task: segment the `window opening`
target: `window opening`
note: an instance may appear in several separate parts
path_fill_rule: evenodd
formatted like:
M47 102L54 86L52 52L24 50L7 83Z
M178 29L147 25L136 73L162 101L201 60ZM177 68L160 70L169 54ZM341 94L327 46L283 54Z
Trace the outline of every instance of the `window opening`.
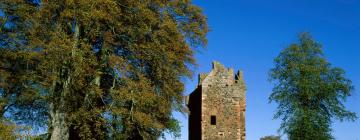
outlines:
M216 116L212 115L211 118L211 125L216 125Z

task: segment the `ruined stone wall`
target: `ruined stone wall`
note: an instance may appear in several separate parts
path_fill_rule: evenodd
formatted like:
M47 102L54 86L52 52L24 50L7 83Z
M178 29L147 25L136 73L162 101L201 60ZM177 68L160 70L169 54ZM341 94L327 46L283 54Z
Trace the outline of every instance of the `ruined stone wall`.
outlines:
M246 105L245 94L245 86L244 82L242 78L242 73L239 71L235 77L233 69L226 69L224 66L217 62L213 62L213 70L208 74L199 74L199 84L198 88L201 88L201 92L199 93L194 92L193 94L201 94L201 102L197 102L201 104L201 139L206 140L245 140L245 109ZM197 114L191 108L190 109L190 114ZM196 129L189 128L189 132ZM194 138L188 137L192 140Z

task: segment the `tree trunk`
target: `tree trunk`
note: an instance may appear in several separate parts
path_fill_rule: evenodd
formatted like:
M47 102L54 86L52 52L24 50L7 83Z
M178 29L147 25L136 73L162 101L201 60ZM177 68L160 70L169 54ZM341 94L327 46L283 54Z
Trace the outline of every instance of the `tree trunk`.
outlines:
M62 72L64 72L66 76L61 83L61 84L55 82L54 86L53 97L54 101L50 103L50 110L52 133L51 132L50 140L69 140L69 130L70 126L67 119L68 115L67 113L68 109L66 101L66 97L69 97L70 92L72 76L71 69L66 67L65 67ZM73 58L75 57L76 53L76 49L78 45L79 35L79 27L78 23L75 23L74 28L74 43L72 47L71 56ZM57 87L55 86L59 86L61 92L57 92L59 91Z
M51 121L52 127L52 131L50 140L68 140L69 138L69 127L66 121L66 114L65 112L60 110L60 107L57 109L54 108L54 104L52 102L50 106L51 112L50 114L52 119Z
M69 88L70 88L69 84L71 80L71 78L70 73L65 74L68 75L66 81L59 83L60 82L55 82L54 86L53 99L50 105L50 109L51 121L52 131L51 135L50 140L68 140L69 138L69 125L67 121L67 108L66 97L69 93Z

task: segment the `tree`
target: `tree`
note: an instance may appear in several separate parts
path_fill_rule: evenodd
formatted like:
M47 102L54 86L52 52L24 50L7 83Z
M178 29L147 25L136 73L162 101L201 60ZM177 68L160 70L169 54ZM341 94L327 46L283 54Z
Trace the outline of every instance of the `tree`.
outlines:
M259 139L261 140L280 140L280 136L275 136L271 135L273 136L266 136L262 138Z
M156 139L163 135L163 131L169 131L178 136L179 128L178 122L170 115L173 110L181 111L183 106L182 101L183 84L180 78L192 76L190 67L195 64L193 53L197 46L206 46L207 23L201 9L193 5L190 0L155 1L111 0L50 0L1 0L0 5L1 16L0 51L0 109L2 118L9 114L7 118L19 123L40 127L47 127L50 138L54 140L67 139Z
M333 119L345 120L349 120L353 121L357 118L355 113L346 110L343 104L348 96L350 96L354 88L351 81L344 77L345 73L341 68L333 67L325 58L323 54L321 45L312 39L308 33L300 34L300 39L299 43L292 44L281 52L279 56L275 58L275 67L270 72L270 79L274 81L275 85L272 93L269 98L269 100L278 103L277 111L274 118L283 120L280 129L287 134L290 140L308 140L313 139L324 140L333 139L331 132L331 124Z

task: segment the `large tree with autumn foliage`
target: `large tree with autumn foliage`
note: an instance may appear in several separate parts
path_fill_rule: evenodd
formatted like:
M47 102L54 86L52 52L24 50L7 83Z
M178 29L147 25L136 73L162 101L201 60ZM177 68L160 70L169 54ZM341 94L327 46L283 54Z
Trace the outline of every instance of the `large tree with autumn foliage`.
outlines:
M49 138L55 140L64 139L156 139L168 131L178 136L179 123L170 115L173 110L182 111L182 93L184 88L180 78L192 76L189 66L196 64L193 55L195 48L206 44L207 23L201 9L193 5L191 0L43 0L1 0L0 5L0 111L1 117L11 120L19 124L24 124L40 128L47 128Z

